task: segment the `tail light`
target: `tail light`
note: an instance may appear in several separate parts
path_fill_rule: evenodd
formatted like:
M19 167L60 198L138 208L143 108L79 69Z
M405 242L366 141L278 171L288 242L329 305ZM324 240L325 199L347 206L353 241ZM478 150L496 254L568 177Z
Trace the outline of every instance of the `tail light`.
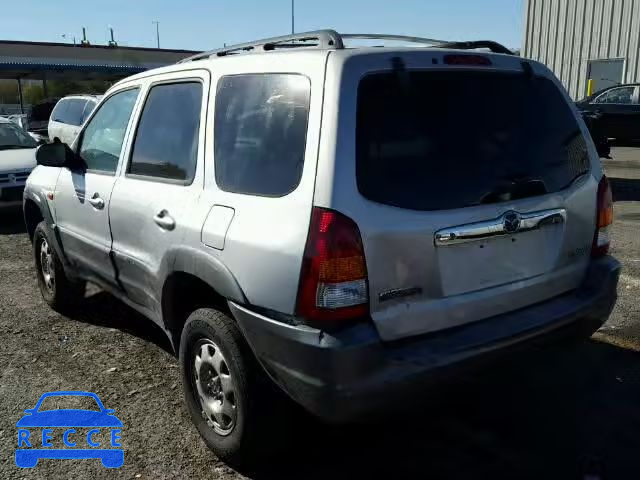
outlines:
M335 211L314 207L312 211L310 228L302 264L300 284L297 301L297 314L312 323L359 318L368 315L368 289L367 274L363 247L359 229L353 220Z
M597 200L596 227L592 247L591 257L600 257L607 254L610 246L610 226L613 221L613 206L612 193L608 179L603 175L598 185Z

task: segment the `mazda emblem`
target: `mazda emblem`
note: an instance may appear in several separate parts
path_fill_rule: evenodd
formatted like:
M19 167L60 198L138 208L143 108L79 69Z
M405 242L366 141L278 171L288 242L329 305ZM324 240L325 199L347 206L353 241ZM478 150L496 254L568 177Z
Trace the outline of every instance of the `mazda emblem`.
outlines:
M509 233L513 233L517 232L520 227L521 219L520 214L514 211L509 211L504 214L503 219L503 227L505 232Z

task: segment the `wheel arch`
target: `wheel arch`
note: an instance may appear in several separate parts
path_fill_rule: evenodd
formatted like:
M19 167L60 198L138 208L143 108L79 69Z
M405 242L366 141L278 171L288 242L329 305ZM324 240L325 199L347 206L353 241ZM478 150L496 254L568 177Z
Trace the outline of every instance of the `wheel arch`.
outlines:
M175 351L178 351L182 329L190 313L201 307L213 307L232 316L228 306L228 299L242 304L246 303L246 298L236 279L223 263L206 252L188 247L178 247L170 252L165 258L164 267L165 273L161 289L161 307L164 329L168 333Z
M27 198L24 202L24 207L23 212L28 235L30 240L32 241L37 226L41 221L46 220L40 208L36 202L31 198Z

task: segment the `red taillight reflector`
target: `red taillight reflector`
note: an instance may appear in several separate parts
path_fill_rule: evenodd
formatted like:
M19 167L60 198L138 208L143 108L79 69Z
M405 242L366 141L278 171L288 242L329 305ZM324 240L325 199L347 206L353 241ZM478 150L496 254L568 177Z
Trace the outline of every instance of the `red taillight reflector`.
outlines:
M444 64L451 65L461 65L484 66L488 66L492 64L491 60L487 57L479 55L470 55L450 54L444 56Z
M598 185L596 219L596 227L592 247L592 257L599 257L607 254L610 246L610 226L613 222L613 204L612 193L608 179L603 175Z
M303 259L296 311L297 315L309 321L341 320L366 316L368 312L368 290L366 266L363 247L359 229L353 220L335 211L314 207L312 213L309 233Z

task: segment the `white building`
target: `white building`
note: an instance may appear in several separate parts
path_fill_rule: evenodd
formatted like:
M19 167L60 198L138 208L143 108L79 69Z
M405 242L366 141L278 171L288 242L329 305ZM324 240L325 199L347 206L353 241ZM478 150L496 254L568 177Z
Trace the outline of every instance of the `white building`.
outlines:
M524 0L525 15L522 56L545 63L560 79L574 99L583 98L587 93L590 78L593 92L614 84L640 82L640 0Z

